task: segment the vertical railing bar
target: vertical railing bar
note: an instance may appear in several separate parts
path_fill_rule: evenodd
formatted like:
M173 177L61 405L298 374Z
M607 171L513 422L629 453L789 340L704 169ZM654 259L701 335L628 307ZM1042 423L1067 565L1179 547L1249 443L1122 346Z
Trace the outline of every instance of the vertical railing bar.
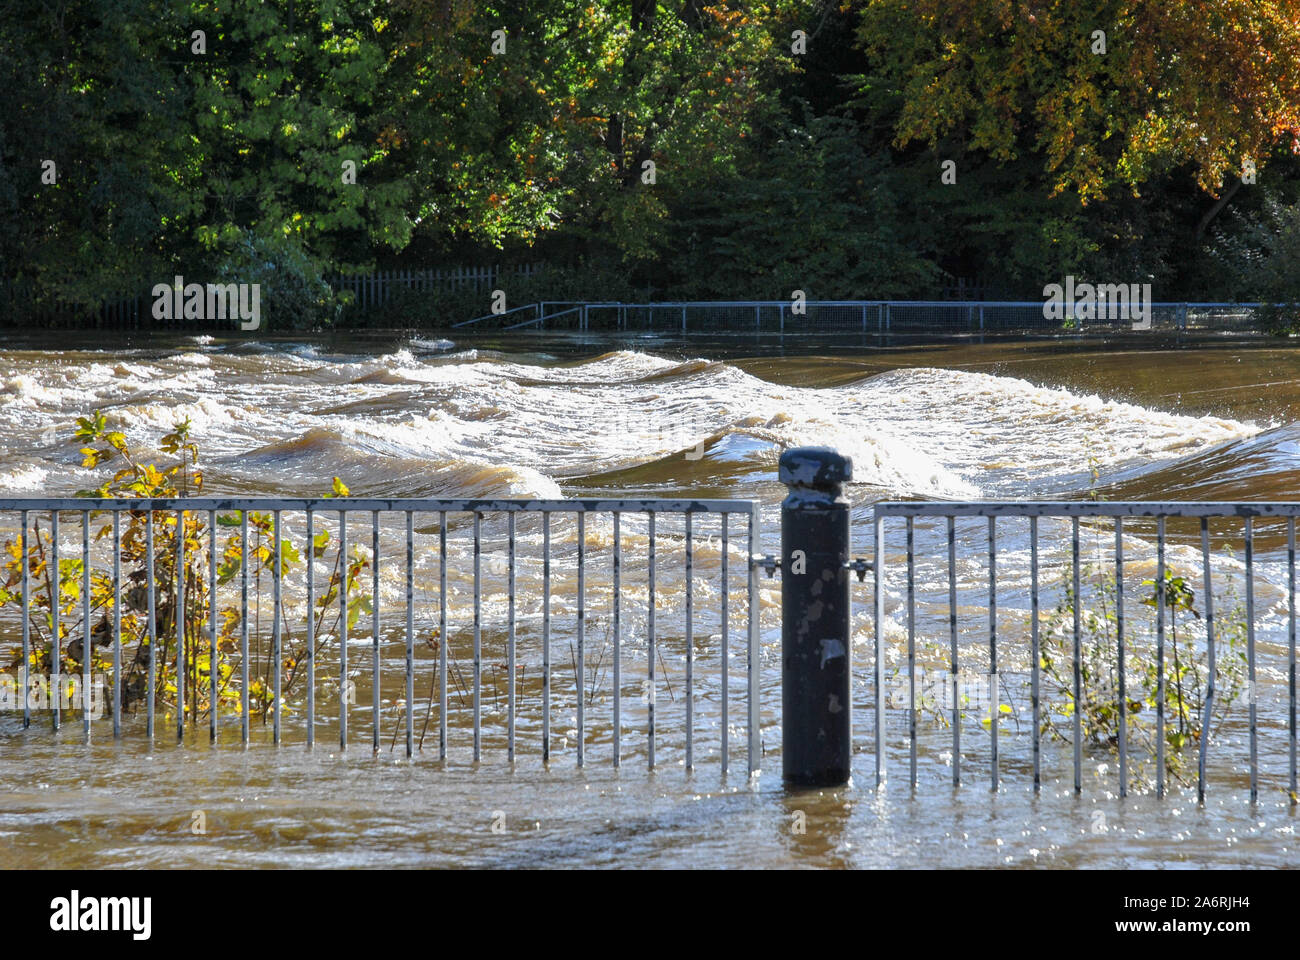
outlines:
M1165 516L1159 516L1157 520L1157 562L1156 581L1157 619L1156 624L1157 646L1157 692L1156 696L1157 724L1156 746L1157 750L1157 798L1163 798L1165 790L1165 677L1164 651L1166 590L1165 555Z
M241 741L244 746L248 745L250 733L249 715L250 711L249 642L248 622L249 606L249 566L253 559L249 552L249 534L248 511L241 512L241 631L240 640L241 662ZM152 593L150 599L150 617L152 634ZM152 584L152 566L148 577ZM152 557L152 547L148 552Z
M513 511L508 514L508 623L507 646L507 709L508 759L511 764L515 759L516 700L516 515Z
M1080 579L1080 532L1079 516L1073 516L1072 521L1073 656L1072 662L1073 720L1073 763L1074 789L1076 794L1081 793L1082 781L1082 732L1081 719L1082 709L1081 616L1082 601Z
M60 633L61 581L59 550L60 525L58 511L51 510L51 534L52 542L51 553L50 576L53 586L52 595L50 599L52 620L50 700L52 712L52 729L57 732L61 725L62 682L60 677L62 650ZM152 738L152 722L149 729ZM151 646L151 665L153 651Z
M655 765L655 701L656 697L655 678L655 625L656 603L655 551L656 515L651 510L648 515L648 610L647 629L648 633L647 668L648 693L647 697L648 717L647 723L648 743L648 769L653 770Z
M414 622L414 530L414 512L408 509L405 513L406 531L406 633L405 686L405 720L406 754L408 759L414 756L414 646L415 641Z
M208 527L209 533L209 572L208 595L209 629L209 728L210 742L215 743L218 735L219 721L218 698L219 694L218 626L217 577L217 515L215 510L210 510Z
M622 572L620 512L614 510L613 517L612 600L613 612L613 761L616 770L621 767L621 611L621 578Z
M1207 648L1207 684L1199 748L1198 771L1198 802L1204 802L1206 783L1206 765L1211 726L1216 674L1215 643L1214 635L1212 581L1208 517L1202 517L1201 522L1201 536L1203 567L1206 636Z
M542 612L543 628L543 763L548 764L550 759L551 721L550 599L551 591L551 544L550 513L543 513L543 608Z
M473 689L472 693L473 721L473 759L476 764L481 757L481 514L475 510L473 517L473 561L474 595L473 626Z
M347 517L346 510L339 510L339 569L340 573L339 594L340 611L339 616L339 736L340 750L346 749L347 744L348 668L347 646L348 640L348 593L349 565L347 555Z
M176 723L177 741L183 740L185 723L187 657L190 652L187 648L185 632L185 511L181 510L176 514L176 569L175 610L174 614L177 646L176 653L176 696L177 700Z
M873 664L875 763L875 778L877 791L883 786L887 773L885 759L886 719L884 708L884 676L883 665L884 645L882 636L884 620L884 590L883 571L885 560L883 515L873 510L874 570L874 659Z
M1291 516L1288 520L1288 712L1289 744L1289 791L1292 806L1296 805L1298 800L1297 787L1297 688L1296 627L1296 575L1295 552L1295 518Z
M577 514L577 609L576 613L577 647L576 679L577 683L577 766L581 768L585 762L585 666L585 513L580 510Z
M960 786L960 707L959 684L959 653L958 646L955 529L955 517L949 516L947 520L949 595L950 665L952 690L951 723L953 735L952 757L953 771L953 787Z
M121 602L122 598L121 581L120 511L113 510L113 592L114 602L113 651L113 734L115 739L121 736L121 697L122 691L121 668ZM24 543L26 545L26 511L23 511ZM27 626L25 617L24 622L24 635ZM24 563L27 556L24 552Z
M83 735L88 741L91 733L91 662L93 658L93 642L90 613L91 588L90 581L90 537L89 532L90 510L82 510L82 603L83 625L82 676L82 715Z
M281 741L282 707L282 692L283 636L282 632L283 604L283 566L281 510L273 510L274 559L273 580L273 610L272 643L274 661L273 668L273 692L274 700L273 723L273 743L278 746Z
M380 634L381 624L380 601L380 556L379 511L372 511L372 611L372 651L372 750L378 754L381 741L381 705Z
M693 641L693 543L692 514L687 512L684 519L685 529L685 544L684 567L686 598L685 618L686 674L685 686L686 744L685 769L689 774L693 769L693 755L694 695L693 682L694 664Z
M447 511L440 511L439 536L439 564L440 580L439 603L439 651L438 674L439 696L439 760L445 760L447 756L447 654L449 643L447 632L447 543L446 539Z
M1038 793L1041 789L1040 669L1041 665L1039 622L1040 608L1039 584L1038 535L1037 517L1031 515L1029 523L1031 573L1031 661L1032 739L1034 792Z
M1119 759L1119 793L1121 798L1127 796L1128 776L1127 749L1127 710L1124 599L1123 532L1123 517L1115 517L1116 610L1117 663L1118 683L1118 737Z
M154 534L153 511L149 510L146 516L146 535L147 629L149 652L147 678L146 730L148 738L152 741L155 735L155 704L156 686L157 634L154 547ZM57 604L55 614L55 635L57 638Z
M306 643L307 670L306 727L306 742L309 749L314 745L315 708L316 622L314 611L315 607L315 581L314 577L315 553L314 512L308 508L306 512L306 563L307 595L306 624L307 628Z
M1000 705L998 684L997 648L996 590L996 516L988 516L989 603L989 697L991 749L990 764L991 790L997 791L999 784L998 760Z
M31 548L29 537L29 519L27 510L21 510L21 532L20 542L22 547L21 566L22 650L23 663L22 680L23 729L29 728L31 720L31 689L30 666L31 659L30 608L30 569L29 552ZM121 668L115 666L114 705L115 709L114 736L120 735L120 711L119 704L121 686L115 672ZM115 651L115 665L120 664L120 627L117 634L118 642ZM115 610L120 608L117 578L115 576ZM116 545L118 515L115 511L115 558L119 557Z
M757 577L757 566L750 560L746 563L748 592L747 653L746 663L747 675L747 730L748 776L752 780L759 770L761 748L759 733L760 715L758 670L759 664L760 631ZM752 558L759 550L757 504L751 504L748 522L747 557Z
M1250 783L1251 804L1257 803L1258 796L1257 706L1254 595L1254 580L1253 519L1248 516L1245 520L1245 567L1248 678L1247 682L1249 721Z
M720 565L721 593L720 625L721 637L721 687L722 691L721 704L721 773L725 777L729 767L729 701L730 697L729 672L729 514L724 511L721 515L721 552Z
M906 522L907 627L908 631L907 652L909 695L908 699L909 717L909 786L914 791L917 785L917 734L916 711L915 666L915 576L914 539L914 518L908 515Z

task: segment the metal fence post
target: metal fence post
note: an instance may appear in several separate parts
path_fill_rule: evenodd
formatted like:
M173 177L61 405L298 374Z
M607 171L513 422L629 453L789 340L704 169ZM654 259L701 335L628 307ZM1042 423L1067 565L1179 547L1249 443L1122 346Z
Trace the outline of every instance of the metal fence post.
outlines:
M842 494L842 484L851 478L852 462L828 447L788 449L779 460L779 478L789 489L781 513L783 711L783 774L787 784L803 786L832 786L848 782L851 773L850 618L849 570L849 504Z

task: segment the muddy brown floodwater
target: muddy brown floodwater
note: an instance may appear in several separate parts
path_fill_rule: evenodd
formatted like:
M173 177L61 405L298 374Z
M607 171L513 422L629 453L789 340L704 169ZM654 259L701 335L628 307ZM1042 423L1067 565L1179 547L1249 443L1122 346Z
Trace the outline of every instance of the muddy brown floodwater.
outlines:
M878 346L829 342L784 350L741 340L684 344L655 338L607 345L558 338L515 344L399 339L250 342L197 337L86 349L12 341L0 354L0 496L66 495L94 484L69 438L75 418L97 407L150 457L176 419L191 418L210 494L300 495L324 492L337 474L361 497L711 496L759 501L764 552L778 542L776 459L787 446L827 443L854 458L855 548L868 553L870 504L882 499L1032 499L1288 500L1300 497L1300 352L1268 341L1050 341ZM1113 755L1102 746L1087 750L1084 791L1074 796L1068 747L1045 740L1043 793L1031 792L1029 737L1020 712L1002 730L1002 790L988 791L979 719L963 730L965 785L952 788L949 732L931 716L921 721L920 786L907 787L903 707L889 710L890 784L877 793L869 733L869 584L854 587L856 782L843 790L788 793L779 784L779 579L762 580L762 776L747 783L740 753L724 780L714 751L702 749L691 774L681 764L680 686L661 717L661 767L646 772L644 738L631 714L621 770L611 766L608 679L590 697L585 769L573 764L573 683L555 689L558 746L548 769L535 750L536 719L521 708L520 759L505 762L503 715L487 687L483 762L466 759L463 710L450 723L454 746L445 762L427 747L409 761L387 741L402 707L403 635L382 634L384 746L372 754L364 677L347 752L334 747L327 715L314 749L302 745L300 709L290 711L280 748L257 722L247 749L229 722L214 746L203 729L147 747L133 718L118 743L98 725L89 745L75 722L54 735L41 715L27 731L13 712L0 713L0 843L6 867L294 866L1117 867L1294 866L1297 813L1285 793L1285 543L1261 527L1256 569L1261 671L1261 799L1249 804L1240 712L1228 717L1214 745L1210 795L1202 807L1182 784L1162 801L1140 783L1120 801ZM1011 674L1022 668L1028 612L1025 533L1009 522L1000 548L998 612ZM923 640L943 640L948 585L936 527L918 524L918 628ZM980 645L982 539L975 527L958 531L965 646ZM713 743L720 721L715 620L697 629L702 743ZM1127 534L1128 591L1150 576L1153 541L1140 525ZM1241 590L1227 526L1216 528L1216 590ZM897 578L888 584L886 636L891 666L899 661L901 611ZM1045 578L1064 568L1063 531L1042 527ZM416 715L424 718L435 659L418 654ZM661 604L679 609L685 583L674 567L660 576ZM686 652L679 636L664 639L665 673L679 679ZM628 699L634 698L642 649L629 642L623 666ZM424 628L436 567L422 565L417 582ZM17 620L5 610L0 637L6 665L17 644ZM592 575L593 638L609 584ZM399 595L405 573L384 569L381 596ZM608 548L608 533L595 523L586 532L593 553ZM572 609L572 582L557 579L556 609ZM499 642L499 606L488 604L487 645ZM716 551L700 555L700 577L718 572ZM569 656L563 627L557 627L556 662ZM574 532L560 523L556 543L571 548ZM454 660L464 655L463 636L448 636ZM1173 564L1192 548L1174 537ZM457 527L452 553L469 549ZM645 598L629 586L630 610ZM632 528L625 550L642 549ZM200 811L207 833L190 830Z

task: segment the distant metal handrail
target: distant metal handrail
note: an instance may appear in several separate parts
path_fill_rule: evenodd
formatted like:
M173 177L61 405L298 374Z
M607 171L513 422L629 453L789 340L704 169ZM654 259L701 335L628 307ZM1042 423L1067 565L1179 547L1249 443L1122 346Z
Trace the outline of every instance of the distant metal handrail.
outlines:
M537 310L539 306L537 303L529 303L505 310L499 313L491 313L455 323L450 326L453 328L459 328L476 324L482 321L495 319L515 313L521 310Z
M939 331L983 332L1005 329L1037 328L1083 330L1137 321L1133 310L1118 309L1119 316L1078 317L1075 303L1065 301L1023 300L778 300L565 301L531 304L514 310L535 309L536 317L502 328L544 330L554 321L575 317L578 331L591 330L593 317L606 316L604 327L618 329L676 330L681 333L729 331L784 334L789 327L802 333ZM1206 321L1203 314L1241 326L1241 317L1267 304L1249 303L1157 301L1144 304L1163 329L1187 330ZM459 327L482 323L506 314L491 314L455 324ZM1053 306L1061 318L1049 317L1044 310ZM566 307L551 311L550 306Z
M530 320L508 326L502 329L507 330L514 330L534 325L539 325L548 320L552 320L570 313L579 312L583 309L580 305L575 307L553 313L544 313L545 305L543 304L540 309L539 316Z

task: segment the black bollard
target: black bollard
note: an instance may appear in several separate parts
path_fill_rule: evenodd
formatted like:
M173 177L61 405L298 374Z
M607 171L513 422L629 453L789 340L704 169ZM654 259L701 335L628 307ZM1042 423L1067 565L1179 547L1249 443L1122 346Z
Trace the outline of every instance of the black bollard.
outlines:
M783 700L783 773L786 784L801 786L832 786L847 783L851 774L850 618L849 570L850 540L849 504L842 494L842 484L851 479L852 461L828 447L788 449L779 459L779 478L790 490L782 504L781 525Z

